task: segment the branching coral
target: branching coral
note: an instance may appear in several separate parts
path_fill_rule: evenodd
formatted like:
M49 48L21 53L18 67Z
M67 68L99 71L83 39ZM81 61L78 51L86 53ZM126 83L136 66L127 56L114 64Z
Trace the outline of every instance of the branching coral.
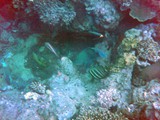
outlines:
M69 25L71 21L75 18L76 14L71 5L67 4L68 3L63 3L58 0L44 0L38 1L40 0L34 0L33 5L34 3L35 9L35 11L37 11L39 16L40 16L41 21L43 21L43 22L48 24L55 25L59 24L61 25L66 24L64 25Z
M94 106L94 108L90 106L90 107L85 108L84 107L82 111L79 112L81 112L79 116L78 116L74 119L72 120L128 120L128 118L127 118L121 113L116 113L118 112L113 113L106 109L102 108L95 108Z

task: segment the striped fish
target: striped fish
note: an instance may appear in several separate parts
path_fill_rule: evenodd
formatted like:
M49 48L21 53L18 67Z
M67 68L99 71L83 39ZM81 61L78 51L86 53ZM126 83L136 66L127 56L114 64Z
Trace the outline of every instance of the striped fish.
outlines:
M100 66L95 66L97 67L92 67L89 71L90 75L95 79L101 79L105 77L106 77L107 73L107 71L104 67Z

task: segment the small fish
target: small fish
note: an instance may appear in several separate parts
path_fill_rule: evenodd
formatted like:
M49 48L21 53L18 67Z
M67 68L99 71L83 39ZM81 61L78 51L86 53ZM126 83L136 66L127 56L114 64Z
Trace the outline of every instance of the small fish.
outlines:
M107 55L104 51L97 48L90 48L92 49L97 53L98 53L99 56L103 58L106 58L107 56Z
M53 53L59 58L59 56L53 47L49 42L45 42L45 46Z
M99 37L102 38L104 37L103 34L99 33L95 31L89 31L89 33Z
M90 75L95 79L100 79L104 78L107 74L107 70L103 67L101 66L97 66L92 68L89 70Z

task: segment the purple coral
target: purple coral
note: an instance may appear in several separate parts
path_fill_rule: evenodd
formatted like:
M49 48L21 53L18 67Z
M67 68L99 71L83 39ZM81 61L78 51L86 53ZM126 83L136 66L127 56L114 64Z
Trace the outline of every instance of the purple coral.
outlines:
M58 0L44 0L38 1L40 0L34 0L35 11L37 11L39 16L40 16L40 20L44 22L45 23L53 25L56 25L60 23L60 25L69 25L71 21L75 18L76 14L76 13L73 9L71 5L68 3L63 3Z

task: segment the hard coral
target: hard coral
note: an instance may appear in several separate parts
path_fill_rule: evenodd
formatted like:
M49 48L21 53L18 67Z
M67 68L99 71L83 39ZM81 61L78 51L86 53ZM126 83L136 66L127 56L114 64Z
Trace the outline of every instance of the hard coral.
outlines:
M124 52L129 52L135 50L139 41L141 41L139 39L140 33L141 35L141 30L133 28L125 32L125 38L123 39L121 44L120 47Z
M127 65L131 65L135 63L136 59L136 56L134 54L130 53L124 53L125 64Z
M95 23L96 21L97 25L99 25L105 29L108 29L113 28L117 26L119 22L120 16L116 10L113 4L108 0L86 0L85 2L86 10L88 13L89 14L93 14L95 18Z
M40 20L44 22L45 23L53 25L58 25L56 24L65 25L69 25L71 21L75 18L76 14L72 7L69 3L67 4L68 3L63 3L58 0L44 0L38 1L40 0L34 0L33 2L35 9L40 17Z
M159 58L160 60L160 55L159 54L160 50L159 46L160 48L159 44L152 39L147 39L149 40L143 40L138 43L137 52L138 50L138 57L144 59L144 60L148 60L152 62L154 62L158 61Z
M128 118L127 118L121 113L116 113L118 112L113 113L106 109L102 108L100 108L96 107L98 108L88 107L86 109L85 107L83 111L81 111L80 115L77 116L76 119L72 119L75 120L128 120Z
M137 46L138 40L136 39L128 38L124 38L122 42L123 49L124 51L128 51L128 52L136 48Z
M30 84L30 88L37 93L44 94L46 90L46 86L42 84L39 82L33 82Z
M130 6L130 10L131 10L129 14L130 16L136 19L141 22L143 22L149 19L151 19L155 17L156 15L156 11L148 6L148 5L144 3L146 2L141 2L140 0L133 0L133 1Z
M138 87L140 88L135 88L133 91L133 97L134 105L140 104L139 105L140 107L139 108L141 112L140 111L140 115L138 115L141 119L139 120L152 120L150 119L155 120L159 120L160 112L159 113L160 108L160 104L159 106L160 100L160 83L159 83L155 80L150 81L146 86ZM146 107L143 107L144 106Z
M120 10L123 11L129 9L130 9L130 11L129 15L135 19L136 19L141 22L143 22L153 18L156 17L158 18L159 16L159 4L160 2L157 0L116 0L117 3L120 4Z
M118 91L116 90L118 89L111 88L110 89L106 90L108 89L101 89L101 90L97 92L98 99L97 100L103 108L105 108L109 109L111 107L116 106L119 101L118 100L120 99L120 95Z

